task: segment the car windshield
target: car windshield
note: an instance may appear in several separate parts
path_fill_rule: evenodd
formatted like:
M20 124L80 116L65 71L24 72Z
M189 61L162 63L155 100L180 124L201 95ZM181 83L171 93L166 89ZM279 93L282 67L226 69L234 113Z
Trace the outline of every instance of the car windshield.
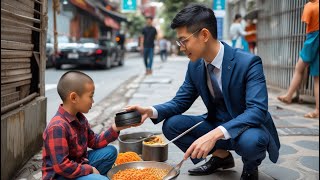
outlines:
M70 38L66 36L58 36L57 39L58 42L61 43L67 43L71 42Z
M96 41L94 39L90 38L80 38L79 41L79 43L96 43Z

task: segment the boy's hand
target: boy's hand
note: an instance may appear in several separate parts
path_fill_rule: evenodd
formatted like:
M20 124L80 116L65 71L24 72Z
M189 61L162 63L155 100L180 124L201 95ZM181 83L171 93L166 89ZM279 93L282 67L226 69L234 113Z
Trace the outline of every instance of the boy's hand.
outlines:
M94 174L100 174L100 172L93 166L92 165L93 173Z
M144 123L144 121L148 118L149 118L153 116L153 112L151 108L149 107L143 107L136 105L131 105L133 106L128 106L124 109L127 111L133 110L137 110L141 115L142 116L141 120L141 124L138 125L138 126Z
M121 131L121 130L133 127L141 125L141 123L138 124L133 126L129 126L117 127L114 122L112 125L113 130L117 132Z

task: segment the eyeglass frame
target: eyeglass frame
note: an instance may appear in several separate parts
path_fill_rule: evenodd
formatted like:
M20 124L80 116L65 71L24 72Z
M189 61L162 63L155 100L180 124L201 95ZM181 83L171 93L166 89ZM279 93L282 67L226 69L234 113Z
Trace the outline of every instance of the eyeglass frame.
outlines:
M180 47L184 47L185 49L186 46L183 42L185 41L198 32L204 28L201 28L199 29L186 38L182 40L176 40L176 44Z

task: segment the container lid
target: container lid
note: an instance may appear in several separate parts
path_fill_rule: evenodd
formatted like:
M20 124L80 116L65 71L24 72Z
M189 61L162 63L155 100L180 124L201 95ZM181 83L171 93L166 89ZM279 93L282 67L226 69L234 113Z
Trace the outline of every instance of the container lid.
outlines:
M139 124L141 121L141 115L138 111L132 110L134 111L125 111L117 113L115 119L115 123L117 127L120 127L134 125Z

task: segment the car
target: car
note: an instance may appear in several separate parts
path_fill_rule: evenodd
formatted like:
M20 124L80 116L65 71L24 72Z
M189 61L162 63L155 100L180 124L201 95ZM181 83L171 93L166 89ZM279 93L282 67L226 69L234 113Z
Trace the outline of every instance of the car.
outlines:
M121 66L125 63L124 62L125 49L121 48L121 44L119 44L115 42L108 38L103 38L103 37L99 39L99 45L106 47L111 53L112 51L112 60L111 64L115 66Z
M55 60L54 49L52 39L49 37L48 36L46 43L46 68L49 68L54 66Z
M134 41L126 43L125 47L128 52L139 52L139 45L138 41Z
M56 57L55 65L56 69L60 69L63 64L87 65L98 67L101 67L105 69L109 69L114 65L123 65L123 58L120 58L121 54L118 47L116 43L108 39L101 39L97 40L93 38L81 38L75 43L65 44L59 47L58 55Z

